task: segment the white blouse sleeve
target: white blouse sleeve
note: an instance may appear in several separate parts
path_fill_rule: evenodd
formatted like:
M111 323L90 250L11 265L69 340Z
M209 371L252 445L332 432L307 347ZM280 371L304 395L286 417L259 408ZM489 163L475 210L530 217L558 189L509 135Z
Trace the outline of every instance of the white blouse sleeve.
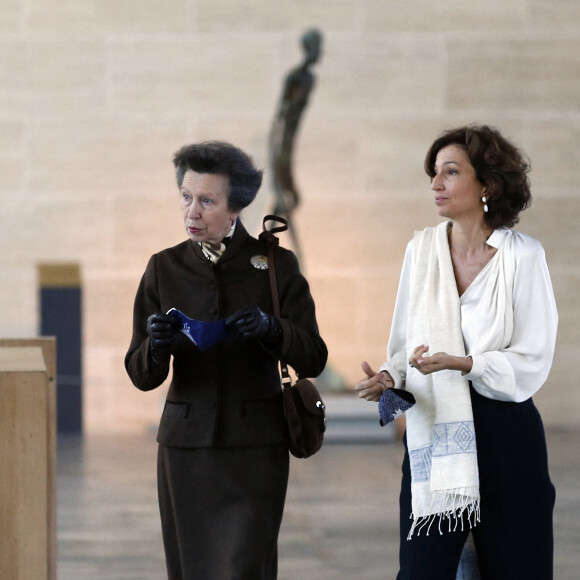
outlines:
M521 402L529 398L537 392L547 379L551 367L554 354L558 321L557 310L550 277L543 248L539 242L527 236L520 236L515 239L512 258L514 270L512 299L513 317L513 329L510 337L506 344L496 350L491 349L483 352L468 352L473 360L472 370L464 377L471 381L476 391L488 398L506 401Z
M412 256L412 250L413 244L411 240L407 246L400 277L398 290L396 299L387 351L387 361L381 366L380 370L386 370L392 377L395 383L395 388L404 388L405 384L408 362L406 342L407 334L407 326L410 292Z

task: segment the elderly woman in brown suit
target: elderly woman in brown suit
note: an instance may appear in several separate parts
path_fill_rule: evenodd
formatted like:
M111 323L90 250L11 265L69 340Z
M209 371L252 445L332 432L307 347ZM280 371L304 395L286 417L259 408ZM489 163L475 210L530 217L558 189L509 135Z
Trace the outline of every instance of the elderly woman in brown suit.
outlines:
M239 217L242 209L253 202L263 177L243 151L225 142L207 142L182 147L174 156L183 220L188 240L151 256L137 292L134 308L133 336L124 364L135 386L144 391L157 388L173 372L158 432L158 491L168 575L170 580L274 580L277 576L277 540L284 506L289 468L286 424L283 413L278 365L280 359L293 367L299 376L317 377L325 366L328 351L318 332L313 299L293 253L278 246L275 253L281 312L279 319L273 315L264 244L247 233ZM172 315L165 314L173 308L200 322L223 322L226 336L203 350L183 333Z

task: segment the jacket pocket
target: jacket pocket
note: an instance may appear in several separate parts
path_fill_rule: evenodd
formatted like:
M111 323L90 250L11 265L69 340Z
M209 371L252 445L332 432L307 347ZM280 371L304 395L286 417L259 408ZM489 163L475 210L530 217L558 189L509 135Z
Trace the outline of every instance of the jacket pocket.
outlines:
M187 418L189 410L189 403L181 403L173 402L166 400L163 414L163 418L182 420Z

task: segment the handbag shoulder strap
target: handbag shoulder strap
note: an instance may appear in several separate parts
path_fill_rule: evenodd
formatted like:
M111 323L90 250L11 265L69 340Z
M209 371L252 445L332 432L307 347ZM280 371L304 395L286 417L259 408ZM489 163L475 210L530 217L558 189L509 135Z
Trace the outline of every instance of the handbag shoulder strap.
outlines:
M274 248L279 245L279 239L273 234L288 230L288 221L284 218L274 215L268 215L263 218L263 230L258 238L265 243L267 247L267 256L269 276L274 314L280 319L280 309L278 288L274 256ZM280 367L282 378L282 386L291 386L292 382L286 363L280 360ZM270 221L278 221L284 225L267 229L266 224Z

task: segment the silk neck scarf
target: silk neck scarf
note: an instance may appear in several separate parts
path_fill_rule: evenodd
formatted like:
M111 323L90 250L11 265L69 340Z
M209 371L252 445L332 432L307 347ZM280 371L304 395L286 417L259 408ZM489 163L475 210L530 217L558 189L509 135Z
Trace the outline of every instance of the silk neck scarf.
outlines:
M203 254L212 264L216 264L219 260L225 251L228 243L231 239L234 233L235 229L236 222L235 221L221 243L217 244L213 244L208 242L198 242Z

